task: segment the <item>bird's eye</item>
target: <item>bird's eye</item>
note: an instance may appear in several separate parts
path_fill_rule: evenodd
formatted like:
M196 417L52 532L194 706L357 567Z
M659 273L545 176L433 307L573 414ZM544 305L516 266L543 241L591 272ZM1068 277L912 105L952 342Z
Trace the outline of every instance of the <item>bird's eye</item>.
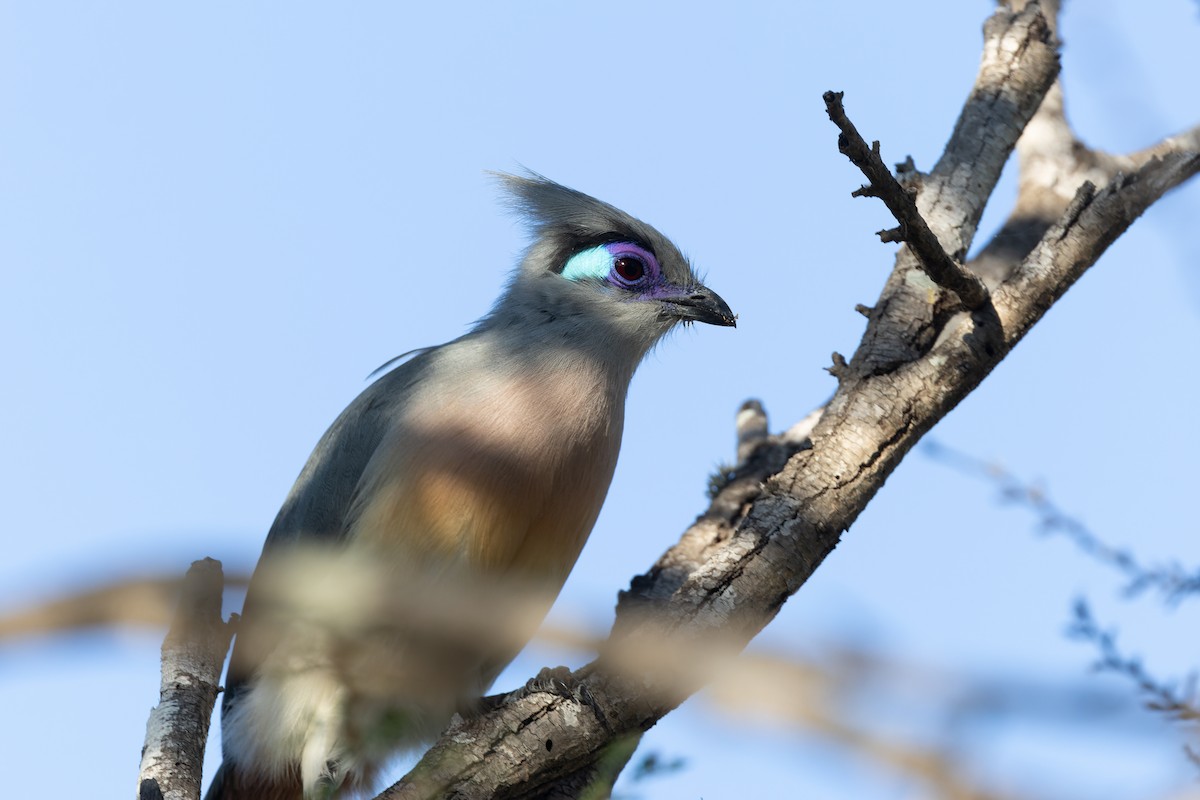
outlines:
M657 280L660 273L659 265L653 253L643 247L631 242L615 242L589 248L576 253L567 260L561 272L562 277L575 281L585 280L603 282L619 289L640 291Z
M630 283L635 283L641 280L645 275L646 271L644 262L640 258L630 255L623 255L616 258L613 263L613 269L620 278Z

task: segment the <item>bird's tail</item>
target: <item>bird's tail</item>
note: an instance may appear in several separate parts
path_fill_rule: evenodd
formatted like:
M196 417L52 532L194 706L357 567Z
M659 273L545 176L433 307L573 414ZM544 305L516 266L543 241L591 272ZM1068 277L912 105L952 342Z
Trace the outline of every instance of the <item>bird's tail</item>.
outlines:
M215 774L203 800L303 800L304 796L301 782L297 770L295 776L290 773L275 779L255 772L238 769L230 760L224 760Z

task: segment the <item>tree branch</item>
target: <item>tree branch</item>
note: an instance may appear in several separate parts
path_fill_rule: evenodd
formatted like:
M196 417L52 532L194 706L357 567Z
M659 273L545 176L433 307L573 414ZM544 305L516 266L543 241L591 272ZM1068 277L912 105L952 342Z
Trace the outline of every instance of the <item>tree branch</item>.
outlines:
M1143 166L1152 158L1200 150L1200 125L1128 155L1112 154L1090 148L1072 131L1065 114L1065 100L1061 82L1056 80L1016 145L1019 168L1018 198L1007 221L969 264L972 271L980 275L989 287L993 288L1008 277L1062 214L1084 182L1103 187L1120 172L1131 172ZM1047 18L1055 32L1059 0L1042 0L1042 7L1052 12ZM1023 0L1015 4L1023 7Z
M571 695L520 694L486 715L454 724L407 777L380 796L386 798L575 796L576 776L589 774L609 743L622 736L645 730L699 687L723 660L734 655L768 622L817 567L919 437L982 380L1008 349L994 312L966 315L935 314L936 287L903 248L853 361L838 368L839 388L804 442L789 436L754 446L749 459L730 472L708 509L667 553L621 597L613 632L597 661L576 672ZM1022 13L996 12L985 28L985 52L978 79L938 167L924 181L917 205L933 233L959 257L964 252L1003 164L1057 73L1058 61L1048 24L1034 5ZM953 332L943 331L951 320L959 321Z
M847 116L842 103L843 93L827 91L823 97L829 117L842 132L838 139L839 151L864 173L870 183L852 192L853 196L870 196L880 198L899 222L899 227L877 233L883 242L904 242L912 250L924 272L938 284L956 293L968 309L976 310L989 301L988 291L980 279L966 270L960 263L949 257L917 208L915 187L905 190L887 168L880 157L879 141L874 141L870 148Z
M43 634L76 632L85 629L130 626L166 627L171 624L180 593L186 579L176 575L163 575L125 578L64 596L56 597L35 605L12 612L0 613L0 641ZM247 587L250 575L225 575L224 584L228 587Z
M984 45L979 72L942 155L929 175L906 169L905 186L918 187L917 209L950 257L962 262L973 239L984 208L1017 141L1059 73L1056 38L1036 2L1018 12L1001 7L984 25ZM943 297L909 248L902 248L880 299L868 315L868 328L851 363L860 374L882 374L922 357L934 345L948 316L957 311L957 304Z
M220 686L220 674L233 630L221 617L223 577L220 563L211 559L193 562L185 578L177 612L162 648L162 674L159 703L150 713L142 755L138 792L139 800L199 800L203 757L214 705Z
M758 632L822 562L898 463L926 431L968 394L1121 232L1159 196L1200 169L1199 155L1173 152L1160 159L1148 159L1098 192L1088 186L1056 215L1012 271L994 284L993 305L968 314L945 302L905 247L869 319L867 331L851 363L834 363L840 387L823 412L803 426L808 436L743 437L745 461L725 475L708 509L661 558L621 596L615 627L598 660L576 672L571 693L516 695L486 715L455 723L406 778L380 796L390 798L573 797L613 741L647 729L682 701ZM981 71L944 154L933 171L919 180L918 212L952 258L963 258L1002 166L1057 76L1058 64L1051 24L1034 3L1018 13L1001 8L987 23ZM758 428L758 409L750 408L751 427Z

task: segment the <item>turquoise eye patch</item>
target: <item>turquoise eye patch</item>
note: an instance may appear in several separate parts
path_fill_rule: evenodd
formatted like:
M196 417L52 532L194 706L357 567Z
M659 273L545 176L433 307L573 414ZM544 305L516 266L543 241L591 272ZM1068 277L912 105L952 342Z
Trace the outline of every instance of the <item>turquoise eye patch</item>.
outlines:
M561 273L564 278L576 281L586 279L605 280L608 276L612 266L613 257L606 245L600 245L577 253L568 260Z

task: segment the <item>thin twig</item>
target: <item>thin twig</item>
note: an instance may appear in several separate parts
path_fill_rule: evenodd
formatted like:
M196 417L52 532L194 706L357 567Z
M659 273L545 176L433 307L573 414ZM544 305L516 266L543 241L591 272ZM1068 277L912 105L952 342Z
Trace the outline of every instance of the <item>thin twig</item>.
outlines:
M954 449L934 440L927 440L922 449L926 455L963 473L976 475L995 484L1005 502L1023 505L1038 517L1038 531L1046 535L1058 534L1064 537L1093 559L1122 573L1129 580L1124 589L1126 596L1134 596L1150 589L1157 589L1168 604L1177 604L1190 596L1200 595L1200 569L1189 571L1177 562L1154 568L1141 563L1133 552L1107 543L1078 518L1071 515L1054 503L1045 488L1023 480L1000 465Z
M1084 599L1080 598L1074 604L1074 618L1068 632L1072 637L1093 642L1100 652L1100 656L1093 666L1098 671L1107 671L1123 674L1135 682L1142 693L1147 697L1146 708L1193 727L1193 732L1200 731L1200 694L1197 690L1198 676L1194 671L1184 679L1182 688L1173 682L1164 682L1152 676L1138 658L1124 655L1117 646L1115 633L1101 628ZM1185 745L1184 750L1188 759L1200 767L1200 758L1192 747Z
M883 242L905 242L916 256L924 272L939 285L956 293L968 309L975 310L989 302L989 293L981 280L948 255L917 208L914 194L902 187L881 159L878 140L868 146L846 114L842 102L843 92L826 91L823 96L828 115L841 132L838 141L839 151L864 173L870 183L852 192L853 196L867 196L880 198L899 223L899 227L879 232Z

